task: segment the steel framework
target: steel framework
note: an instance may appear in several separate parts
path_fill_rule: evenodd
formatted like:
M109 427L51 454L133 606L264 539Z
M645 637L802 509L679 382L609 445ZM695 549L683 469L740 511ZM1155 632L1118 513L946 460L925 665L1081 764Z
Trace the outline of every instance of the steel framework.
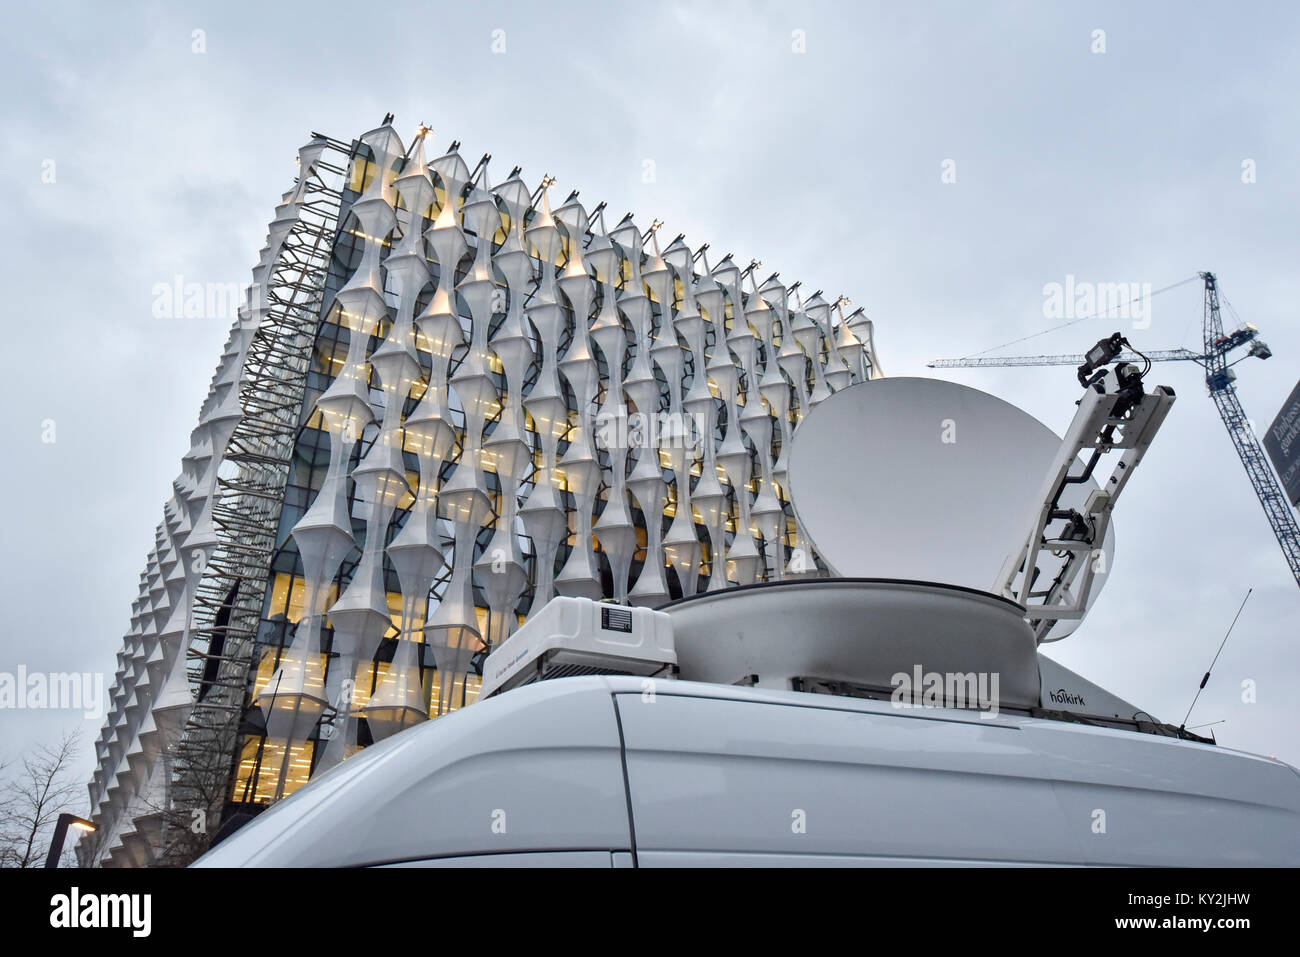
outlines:
M1295 579L1300 586L1300 529L1297 525L1293 511L1273 474L1236 393L1233 376L1229 371L1226 358L1232 337L1225 336L1221 318L1216 276L1205 271L1201 276L1205 285L1203 329L1207 386Z
M285 488L298 429L307 373L341 207L342 183L354 146L321 136L326 148L321 159L302 174L308 178L298 212L266 281L265 310L250 341L240 392L241 419L231 437L214 497L212 519L219 543L196 589L192 635L189 648L191 689L195 700L174 758L171 804L212 813L224 802L237 761L239 726L244 709L255 637L260 622ZM163 842L169 853L184 854L184 842Z

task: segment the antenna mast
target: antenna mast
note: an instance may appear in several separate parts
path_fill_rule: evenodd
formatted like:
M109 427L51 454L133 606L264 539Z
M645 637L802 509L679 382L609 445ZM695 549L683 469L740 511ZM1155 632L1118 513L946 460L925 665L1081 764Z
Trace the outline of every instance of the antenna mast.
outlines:
M1199 698L1201 692L1207 684L1213 668L1237 622L1243 609L1253 591L1253 587L1248 591L1215 655L1210 667L1204 674L1192 703L1179 728L1180 736L1186 729L1186 723Z

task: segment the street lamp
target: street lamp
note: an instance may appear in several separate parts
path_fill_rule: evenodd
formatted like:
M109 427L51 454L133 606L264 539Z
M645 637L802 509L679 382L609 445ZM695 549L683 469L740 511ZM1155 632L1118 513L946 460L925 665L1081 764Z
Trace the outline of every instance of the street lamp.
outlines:
M70 813L61 813L58 818L45 865L46 868L57 868L68 829L70 825L86 832L93 832L97 829L93 823Z

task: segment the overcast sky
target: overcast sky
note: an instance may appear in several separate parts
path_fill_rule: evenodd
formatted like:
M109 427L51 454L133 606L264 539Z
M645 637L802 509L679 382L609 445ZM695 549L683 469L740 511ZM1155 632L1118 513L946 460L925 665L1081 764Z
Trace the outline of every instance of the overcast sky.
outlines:
M1275 357L1240 364L1239 395L1263 429L1299 376L1300 208L1300 12L1280 4L657 4L564 4L308 4L44 4L9 10L2 35L3 173L10 226L2 235L6 301L0 501L5 501L0 671L113 671L141 570L229 327L225 320L154 318L154 284L247 282L274 206L293 179L296 150L317 130L347 141L393 114L405 140L425 121L439 153L456 138L469 162L489 151L496 180L518 163L531 184L548 172L584 199L703 244L867 307L885 370L891 375L941 375L995 393L1063 432L1079 393L1072 368L927 372L928 359L971 354L1060 325L1044 314L1044 285L1058 281L1150 283L1155 290L1209 268L1242 319L1258 324ZM1160 365L1149 378L1179 392L1172 415L1117 509L1115 568L1088 622L1052 652L1064 663L1167 721L1178 723L1248 587L1255 590L1189 724L1212 722L1221 743L1300 763L1300 595L1197 371L1185 363ZM1011 346L1007 353L1076 353L1119 328L1142 349L1197 345L1201 290L1195 282L1152 299L1150 328L1094 319ZM81 725L92 740L102 724L68 712L0 711L0 756ZM1257 703L1241 702L1244 679L1257 681Z

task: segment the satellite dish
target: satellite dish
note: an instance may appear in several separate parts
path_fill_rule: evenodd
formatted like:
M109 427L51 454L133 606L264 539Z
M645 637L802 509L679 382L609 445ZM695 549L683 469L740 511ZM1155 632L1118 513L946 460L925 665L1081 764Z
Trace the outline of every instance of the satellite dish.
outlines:
M944 380L901 377L866 381L844 389L814 407L794 433L789 470L789 490L797 520L832 573L841 577L902 579L956 585L991 593L1005 560L1019 548L1047 472L1063 440L1026 412L990 394ZM1060 503L1079 508L1097 485L1093 480L1068 487ZM1066 636L1079 622L1062 620L1050 632L1052 639ZM1102 544L1107 570L1113 553L1113 532L1108 528ZM1054 577L1060 565L1041 566L1044 583ZM1090 601L1097 596L1107 576L1099 574Z

